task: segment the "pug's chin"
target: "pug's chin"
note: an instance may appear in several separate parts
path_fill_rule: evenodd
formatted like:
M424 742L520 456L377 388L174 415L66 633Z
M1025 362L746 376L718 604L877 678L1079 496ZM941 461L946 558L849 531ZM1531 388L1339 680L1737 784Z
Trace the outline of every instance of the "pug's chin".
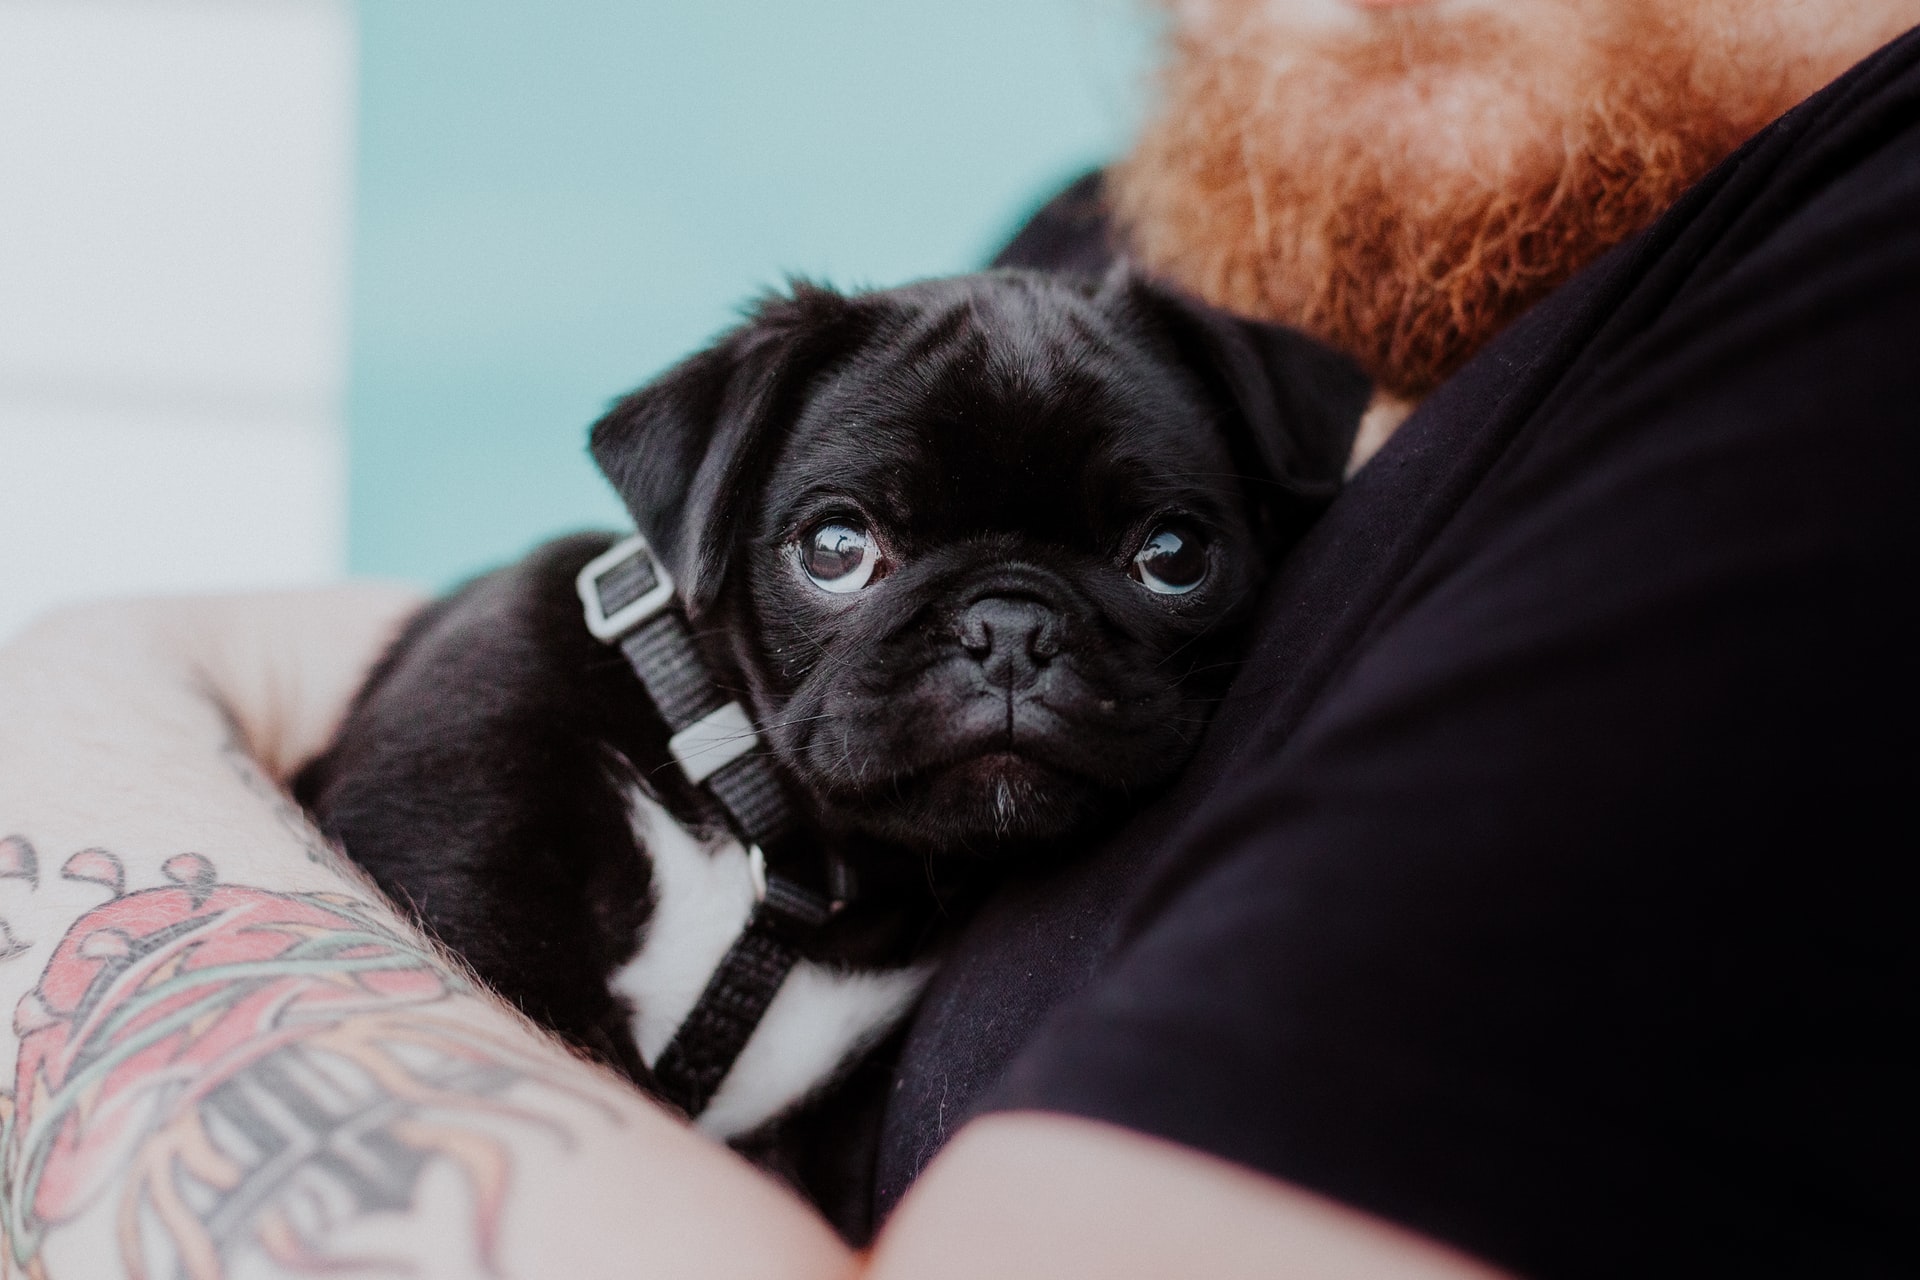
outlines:
M1083 833L1096 823L1106 792L1094 784L1018 751L996 749L895 778L866 792L857 802L836 805L850 825L869 835L931 852L996 857L1024 854L1070 833Z

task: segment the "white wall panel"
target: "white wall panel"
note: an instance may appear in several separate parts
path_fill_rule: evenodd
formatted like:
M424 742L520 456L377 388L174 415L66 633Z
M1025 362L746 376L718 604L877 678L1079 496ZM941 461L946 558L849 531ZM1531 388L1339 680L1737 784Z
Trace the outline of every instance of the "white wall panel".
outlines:
M336 576L344 556L344 459L340 432L327 420L265 421L253 415L239 421L201 410L114 412L49 405L14 409L0 423L0 527L0 637L52 604L94 596L212 591L310 583Z
M279 583L334 576L343 566L343 401L354 89L352 24L347 0L0 0L0 634L54 600L106 593Z

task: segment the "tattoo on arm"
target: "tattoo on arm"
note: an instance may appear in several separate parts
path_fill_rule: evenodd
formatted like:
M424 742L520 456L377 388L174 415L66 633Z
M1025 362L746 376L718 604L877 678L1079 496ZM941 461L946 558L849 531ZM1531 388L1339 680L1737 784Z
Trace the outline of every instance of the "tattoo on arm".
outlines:
M357 1225L412 1209L427 1177L447 1169L463 1184L477 1265L493 1270L502 1212L515 1169L504 1133L528 1124L566 1144L567 1125L529 1104L557 1093L598 1106L548 1078L552 1065L509 1036L492 1034L448 1007L466 988L442 958L382 922L356 898L333 893L281 893L221 882L207 858L186 852L166 860L156 886L129 890L123 860L94 848L73 854L60 867L61 879L100 887L108 896L71 925L13 1015L20 1046L10 1094L0 1090L0 1220L7 1252L0 1265L38 1276L47 1238L83 1215L107 1224L128 1275L215 1280L268 1263L292 1271L408 1270L402 1259L357 1254L347 1238ZM0 878L40 886L40 855L18 836L0 841ZM0 965L12 964L33 948L0 919Z

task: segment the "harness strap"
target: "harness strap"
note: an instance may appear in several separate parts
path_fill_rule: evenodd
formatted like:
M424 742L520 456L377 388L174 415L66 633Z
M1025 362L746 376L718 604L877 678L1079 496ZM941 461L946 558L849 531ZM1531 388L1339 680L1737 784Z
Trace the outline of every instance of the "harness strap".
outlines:
M750 856L757 901L748 921L652 1068L657 1092L693 1117L704 1111L800 956L806 940L851 897L851 879L839 859L822 859L807 846L796 809L748 715L716 686L677 603L672 579L638 535L620 542L587 564L576 579L589 629L597 638L620 649L672 734L669 749L690 781L707 791Z
M800 942L831 915L831 906L809 892L777 878L767 878L765 894L691 1010L652 1067L656 1085L663 1097L695 1117L704 1111L800 957Z

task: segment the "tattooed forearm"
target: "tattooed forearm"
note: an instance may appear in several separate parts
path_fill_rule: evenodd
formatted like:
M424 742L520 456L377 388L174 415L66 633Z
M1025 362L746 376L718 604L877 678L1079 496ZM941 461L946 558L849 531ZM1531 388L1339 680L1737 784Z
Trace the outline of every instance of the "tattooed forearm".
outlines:
M512 1136L528 1126L564 1143L571 1133L550 1103L564 1096L529 1045L460 1013L462 982L438 955L385 923L359 899L337 893L282 893L220 882L209 860L189 852L165 860L157 885L131 888L121 859L93 848L70 855L57 873L65 884L93 886L102 899L67 928L13 1014L19 1049L10 1092L0 1095L0 1217L9 1265L39 1275L48 1241L75 1224L109 1233L126 1274L211 1280L253 1271L408 1270L405 1259L385 1253L379 1225L416 1210L430 1181L458 1189L474 1268L493 1270L504 1203L513 1181ZM32 891L42 884L41 853L22 837L0 840L0 878ZM37 949L0 919L0 965Z
M39 871L38 854L30 842L19 836L10 836L0 840L0 882L22 882L30 889L38 887ZM15 935L10 920L0 915L0 964L16 959L32 950L32 943Z
M251 751L238 724L230 714L223 714L225 732L219 750L220 758L250 792L267 806L281 825L298 844L309 862L361 878L342 854L329 843L304 811L262 768Z

